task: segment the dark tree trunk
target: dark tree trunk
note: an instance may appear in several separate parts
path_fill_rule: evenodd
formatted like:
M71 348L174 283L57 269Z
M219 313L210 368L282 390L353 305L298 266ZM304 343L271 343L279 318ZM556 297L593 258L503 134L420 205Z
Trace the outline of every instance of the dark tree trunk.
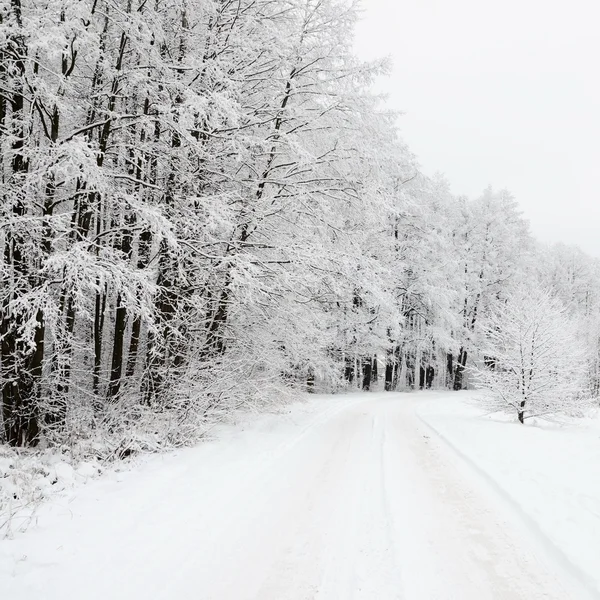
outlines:
M62 291L60 301L60 312L65 315L65 325L64 330L55 344L55 352L52 361L52 373L57 373L56 396L60 399L66 400L70 385L72 346L71 340L75 324L75 309L73 297L64 290ZM59 351L61 355L60 358L56 355Z
M315 379L315 377L314 372L312 368L309 368L306 379L307 389L308 393L314 393Z
M395 350L395 365L393 379L393 389L396 390L398 389L399 382L402 370L402 366L404 358L404 348L398 345Z
M166 374L172 365L181 362L176 360L177 350L175 338L177 334L174 322L176 316L179 296L176 275L177 270L174 258L170 256L166 243L162 240L160 249L159 270L157 285L159 290L155 304L159 321L160 334L150 336L148 346L146 360L146 369L142 386L146 403L151 404L153 400L163 396Z
M232 282L230 273L228 269L223 287L220 291L218 299L208 318L206 330L207 330L205 346L202 354L203 358L211 358L223 354L225 349L224 332L228 317L230 288Z
M138 356L141 332L142 321L140 316L136 316L132 324L131 336L130 340L128 357L125 375L127 379L131 378L135 373L136 365ZM137 266L140 270L146 268L148 262L151 239L151 231L145 228L140 237L138 252L139 257Z
M107 396L109 400L115 399L119 394L121 383L121 377L123 368L125 331L127 319L127 312L120 293L117 297L116 308L113 347L110 379ZM130 228L131 222L129 222L124 232L121 247L122 252L129 258L131 258L132 248L132 236ZM129 217L128 221L132 221Z
M37 443L39 435L39 392L41 369L43 359L44 319L41 310L36 313L37 324L32 347L22 337L23 317L11 310L10 303L15 296L29 291L28 282L32 281L31 265L26 264L25 243L23 236L18 230L18 223L27 211L21 194L20 185L29 168L26 157L24 120L26 116L24 86L27 49L22 31L21 0L11 0L9 39L12 59L11 63L15 85L10 100L10 109L14 120L11 167L13 184L17 191L9 197L5 196L0 200L12 206L12 213L15 218L17 231L6 231L4 242L4 266L12 272L16 288L5 295L0 312L0 355L1 359L0 379L3 383L2 392L4 435L6 442L13 446L31 446Z
M456 364L454 374L454 378L453 389L456 391L462 390L464 383L464 374L466 366L467 360L467 351L464 347L460 349L458 358Z
M415 369L415 359L411 350L406 351L407 378L407 383L409 388L415 390L417 383Z
M125 376L128 380L135 375L137 360L138 356L141 334L142 321L140 317L136 316L132 324L131 334Z
M433 385L435 374L435 368L430 365L428 365L426 371L426 385L427 389L431 389Z
M94 349L93 387L93 391L97 397L100 393L100 381L102 369L102 348L103 334L104 318L106 302L106 290L96 293L93 331Z
M127 317L127 311L123 305L120 293L117 298L113 344L110 378L107 395L107 400L113 400L118 395L120 390L123 361L124 343L125 330Z
M142 404L151 405L152 401L156 398L157 388L160 382L158 365L159 361L156 355L157 349L155 340L156 336L153 331L148 331L147 349L145 359L143 375L141 383Z
M370 358L362 360L362 389L365 391L369 391L371 387L372 367L372 363Z
M387 351L385 370L384 381L384 391L391 391L395 389L395 383L394 379L395 371L397 367L396 356L396 346L394 346Z
M425 388L426 378L426 371L425 367L421 365L419 369L419 387L421 390Z
M526 401L524 399L520 402L518 414L518 419L521 424L524 424L525 412Z
M374 355L372 363L372 381L377 384L378 378L378 362L377 355Z
M0 327L3 384L2 389L3 420L5 441L10 445L23 447L35 445L38 441L39 432L37 396L35 386L35 379L24 370L18 359L19 354L22 350L22 345L19 341L15 327L20 325L5 314ZM39 334L36 330L36 339Z
M393 389L394 364L388 356L388 360L386 362L385 372L384 391L392 391Z
M352 383L354 381L355 371L354 360L352 357L346 356L345 361L344 378L348 383Z
M446 385L450 388L453 384L453 377L454 373L453 358L453 353L447 353L446 358Z

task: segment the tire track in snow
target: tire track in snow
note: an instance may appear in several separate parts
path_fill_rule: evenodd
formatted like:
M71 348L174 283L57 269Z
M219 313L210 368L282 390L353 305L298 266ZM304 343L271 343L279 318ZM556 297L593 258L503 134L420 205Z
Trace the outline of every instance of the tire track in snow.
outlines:
M215 443L213 452L188 455L187 469L178 469L178 477L165 477L173 497L161 498L154 511L137 514L138 502L158 489L150 477L140 478L133 497L136 503L122 515L88 507L89 514L76 522L82 546L87 545L86 556L51 554L57 557L56 569L35 575L42 587L29 587L26 577L17 580L10 600L63 600L66 582L88 600L171 600L179 597L206 600L518 600L568 600L555 577L533 558L526 547L456 466L453 454L442 444L425 438L429 430L416 416L413 395L373 394L358 396L320 412L281 444L264 444L256 431L254 455L245 460L244 452L253 453L253 443L244 442L223 464L226 472L210 479L207 493L203 461L215 460L215 452L226 449L227 440ZM116 511L119 505L114 499L109 510ZM27 589L42 590L44 594L27 593ZM249 466L247 472L239 472L240 464ZM140 502L145 511L153 503ZM107 518L119 518L115 525Z
M437 428L428 421L416 409L415 413L421 423L469 469L486 484L489 489L511 512L513 518L517 518L520 523L524 525L531 535L531 540L537 551L561 570L564 578L569 586L576 590L578 600L600 600L600 595L593 580L575 564L568 557L545 533L539 525L523 508L508 491L503 488L490 474L479 466L476 462L463 452L446 436Z
M268 459L257 468L244 476L241 482L236 482L235 492L217 504L219 512L230 515L227 525L215 528L206 520L201 521L201 531L190 529L186 535L202 539L205 545L219 547L219 540L237 536L249 519L265 522L265 527L271 527L274 522L285 526L283 515L290 513L289 506L280 502L287 502L294 507L298 499L290 497L289 489L281 469L277 470L277 466L288 461L289 483L302 491L303 484L309 492L319 485L319 479L327 475L326 480L331 481L333 476L333 463L343 444L349 444L343 437L335 438L330 448L327 440L325 456L328 458L315 475L301 455L299 462L296 456L300 445L309 439L313 434L329 424L352 407L365 402L365 398L361 396L352 396L348 402L333 406L321 411L292 438L274 447ZM230 597L226 589L230 586L224 583L220 595L206 595L202 600L224 600L229 597L233 600L243 600L238 591L232 591ZM176 567L176 577L181 578L198 560L192 555ZM268 567L269 556L254 558L263 565L257 569L265 571ZM172 589L167 584L162 591L166 598L171 598ZM214 490L210 503L219 498L219 490ZM268 537L254 527L255 537ZM294 593L288 586L286 598L292 598ZM249 580L257 579L254 573L245 573ZM246 593L250 593L252 586L248 580ZM257 595L257 599L266 600L268 596ZM281 539L275 543L281 551ZM291 514L289 518L298 519L298 515ZM225 572L222 577L224 581L228 577ZM275 595L272 600L279 600ZM310 452L315 453L315 447ZM243 595L250 598L255 596ZM246 497L246 501L239 500ZM253 541L248 539L249 545ZM250 536L246 530L245 535Z

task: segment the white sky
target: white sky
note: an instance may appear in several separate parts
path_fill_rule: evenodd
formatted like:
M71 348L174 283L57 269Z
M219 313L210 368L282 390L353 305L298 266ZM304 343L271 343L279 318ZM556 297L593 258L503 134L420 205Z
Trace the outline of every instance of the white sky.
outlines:
M478 195L488 184L513 191L536 237L543 241L560 241L577 244L584 250L600 258L600 2L596 0L401 0L363 0L364 18L357 31L356 50L364 60L391 55L394 65L392 75L378 86L389 94L389 106L405 113L399 120L402 136L419 158L424 173L444 172L456 194Z

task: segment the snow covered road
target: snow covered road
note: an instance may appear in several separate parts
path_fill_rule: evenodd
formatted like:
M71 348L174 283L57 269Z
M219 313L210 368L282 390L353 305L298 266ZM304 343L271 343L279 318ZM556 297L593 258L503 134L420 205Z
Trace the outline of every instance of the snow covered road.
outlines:
M263 422L262 429L236 432L197 448L153 460L120 482L100 480L83 487L70 503L56 503L40 513L39 527L0 545L0 598L15 600L174 600L179 598L205 600L390 600L583 599L588 597L560 575L548 558L537 552L525 529L500 508L474 474L465 474L465 465L414 412L419 395L373 394L352 396L319 403L292 420L278 416Z

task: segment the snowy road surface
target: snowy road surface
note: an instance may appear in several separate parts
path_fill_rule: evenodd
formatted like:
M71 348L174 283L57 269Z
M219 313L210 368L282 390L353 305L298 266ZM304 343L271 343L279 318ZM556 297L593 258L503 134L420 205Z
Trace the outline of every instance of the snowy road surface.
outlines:
M371 394L324 401L292 420L281 415L264 421L262 430L241 430L200 447L153 460L120 482L100 480L83 487L69 503L53 503L41 511L38 526L0 545L0 598L15 600L194 600L389 600L583 599L589 597L570 583L529 538L526 530L504 511L458 456L415 414L420 395Z

